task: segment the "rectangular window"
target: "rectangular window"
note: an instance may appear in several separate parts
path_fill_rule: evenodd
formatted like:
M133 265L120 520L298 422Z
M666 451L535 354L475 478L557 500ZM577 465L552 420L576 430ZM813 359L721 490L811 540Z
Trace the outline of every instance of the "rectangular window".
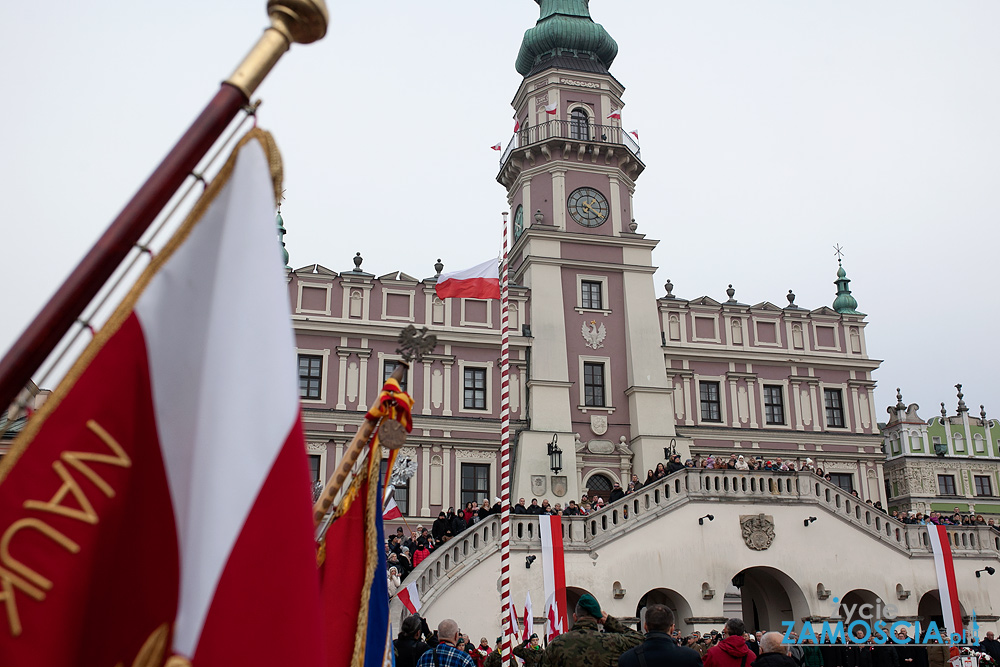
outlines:
M300 394L300 398L305 399L317 400L321 399L322 393L322 367L323 357L316 355L298 355L299 374Z
M308 457L310 472L310 481L314 483L318 481L326 481L321 479L321 472L320 468L321 460L321 455L309 455Z
M470 502L481 502L483 498L489 498L489 476L490 466L486 464L476 464L462 463L461 468L461 504L463 508Z
M767 424L784 425L785 421L783 399L783 388L780 386L772 386L764 385L764 394L765 419Z
M852 474L842 473L830 473L830 482L842 489L846 492L850 493L855 490L853 480L854 479Z
M827 423L828 427L836 427L841 428L845 427L842 394L841 389L825 389L824 393Z
M402 515L409 515L409 495L410 479L404 483L396 486L394 492L394 497ZM388 460L383 459L380 464L380 478L384 481L387 470Z
M603 363L589 362L584 362L584 405L602 407L606 406L605 397L605 376Z
M699 384L700 388L701 408L701 421L721 422L720 387L719 382L701 381Z
M938 475L939 495L943 495L952 496L957 495L956 490L955 477L952 475Z
M469 409L486 410L486 369L480 368L465 368L464 375L464 408Z
M594 309L599 310L603 309L602 287L602 283L598 281L589 281L585 280L581 282L581 306L585 309Z
M394 360L385 360L383 363L383 375L382 380L383 384L388 380L399 364L399 362ZM404 370L402 377L400 380L400 387L404 392L408 391L407 386L407 379L408 373Z
M974 480L975 488L977 496L993 496L990 476L985 476L975 475Z

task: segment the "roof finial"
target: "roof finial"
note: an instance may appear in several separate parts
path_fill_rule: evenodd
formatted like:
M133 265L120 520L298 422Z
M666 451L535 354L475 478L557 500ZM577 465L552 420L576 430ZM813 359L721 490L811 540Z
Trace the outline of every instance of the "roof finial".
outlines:
M964 395L962 392L962 384L956 384L955 387L957 389L958 405L958 413L968 412L968 408L964 401Z
M727 303L735 303L734 294L735 296L735 290L732 284L729 284L726 293L728 297Z
M363 260L360 252L357 252L355 257L353 258L353 262L355 265L354 271L361 272L361 267Z
M789 303L789 307L795 307L795 300L796 296L793 291L794 290L789 289L786 297Z
M983 426L986 426L987 422L987 415L985 410L984 405L981 404L980 408L981 408L980 416L981 416Z
M858 303L851 293L849 287L850 279L848 279L842 265L843 249L839 244L834 244L835 254L838 258L838 264L837 279L834 283L838 289L836 298L833 304L833 309L842 314L849 314L862 315L857 310Z
M441 274L443 270L444 266L440 257L434 265L435 274L435 278L438 278Z
M944 402L941 402L941 414L942 422L944 422L947 418L947 411Z
M901 390L897 386L897 391L896 398L897 396L897 401L896 410L905 410L906 407L902 400Z
M281 215L281 206L286 190L282 189L277 204L276 222L279 241L281 244L285 268L289 268L289 255L283 238L287 232L283 225L283 219Z
M671 299L676 298L673 294L674 285L670 279L668 279L664 285L666 292L666 297Z

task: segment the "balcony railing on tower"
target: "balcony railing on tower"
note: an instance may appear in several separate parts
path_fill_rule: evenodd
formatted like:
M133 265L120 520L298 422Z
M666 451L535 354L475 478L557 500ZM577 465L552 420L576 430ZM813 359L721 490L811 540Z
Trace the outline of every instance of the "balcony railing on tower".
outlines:
M553 120L534 126L525 127L514 134L502 156L500 164L505 164L513 150L554 138L559 138L590 142L623 145L633 153L637 159L642 159L639 146L630 133L619 126L597 125L573 119L574 120Z

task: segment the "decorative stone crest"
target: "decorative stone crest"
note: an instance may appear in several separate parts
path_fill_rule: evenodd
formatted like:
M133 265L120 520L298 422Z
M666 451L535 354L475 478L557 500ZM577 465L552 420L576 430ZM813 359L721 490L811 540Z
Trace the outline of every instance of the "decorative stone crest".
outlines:
M753 550L760 551L768 549L771 545L775 537L773 516L761 514L754 515L740 515L740 521L742 532L742 536L747 547Z
M587 442L587 449L590 453L598 455L608 455L614 453L615 447L613 443L608 440L594 439Z
M585 321L582 325L581 332L587 346L595 350L604 347L604 340L607 334L605 326L602 322L599 327L593 319L589 324Z
M568 478L565 476L552 476L551 481L551 486L553 494L557 497L563 497L567 494L568 488Z
M543 496L546 492L547 488L546 477L543 475L531 475L531 488L533 496Z
M604 435L608 429L608 419L606 415L591 415L591 430L596 435Z

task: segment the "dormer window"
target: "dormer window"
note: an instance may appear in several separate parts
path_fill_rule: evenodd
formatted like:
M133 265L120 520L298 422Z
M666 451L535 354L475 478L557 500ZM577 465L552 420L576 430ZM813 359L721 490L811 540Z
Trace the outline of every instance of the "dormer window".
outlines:
M581 108L576 108L571 111L570 126L570 134L572 139L582 140L586 141L590 139L589 122L589 117L586 111Z

